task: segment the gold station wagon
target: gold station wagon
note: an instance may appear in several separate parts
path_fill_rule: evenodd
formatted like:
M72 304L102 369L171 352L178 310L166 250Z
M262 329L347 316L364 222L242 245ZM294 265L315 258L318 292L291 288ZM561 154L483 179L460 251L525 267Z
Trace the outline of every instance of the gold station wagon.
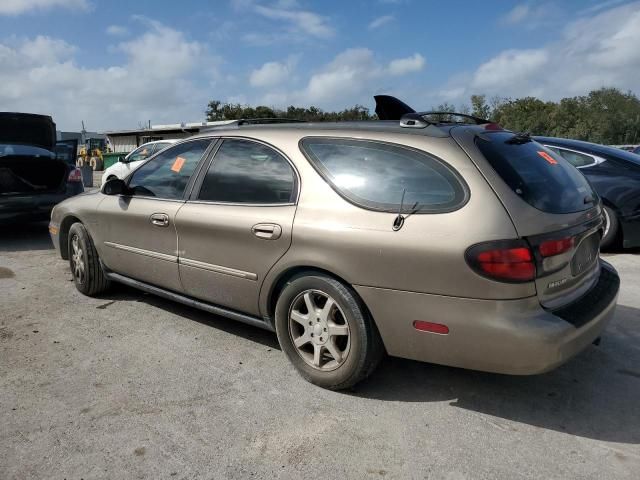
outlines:
M511 374L540 374L561 364L597 340L614 311L619 285L618 273L598 255L602 229L602 203L581 173L559 156L525 134L510 132L482 119L409 112L397 119L366 122L253 124L241 121L188 138L154 155L125 179L108 180L101 191L70 198L54 208L49 229L56 249L69 263L79 292L97 296L117 282L275 332L285 354L304 378L327 389L347 388L371 374L383 354L470 369Z

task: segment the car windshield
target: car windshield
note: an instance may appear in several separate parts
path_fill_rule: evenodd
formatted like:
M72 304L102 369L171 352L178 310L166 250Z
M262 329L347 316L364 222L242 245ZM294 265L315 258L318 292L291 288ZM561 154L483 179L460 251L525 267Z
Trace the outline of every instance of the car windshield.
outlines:
M519 136L511 132L493 132L476 136L476 145L494 169L514 192L533 207L548 213L562 214L586 210L592 207L597 197L589 183L579 171L563 158L551 150L525 136Z
M32 156L53 157L54 153L42 148L28 145L10 144L0 144L0 157L9 156Z

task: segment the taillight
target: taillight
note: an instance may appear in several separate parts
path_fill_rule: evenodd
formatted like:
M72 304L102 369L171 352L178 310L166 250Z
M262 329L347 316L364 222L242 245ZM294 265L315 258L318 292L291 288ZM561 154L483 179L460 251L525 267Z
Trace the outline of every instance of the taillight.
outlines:
M574 247L575 241L574 237L561 238L563 239L543 241L538 247L541 257L549 257L561 254L566 252L570 250Z
M467 249L466 257L468 264L478 273L484 276L495 280L515 283L533 281L536 275L536 268L533 255L528 245L523 240L485 242Z
M81 182L83 181L82 177L82 173L80 169L78 168L73 168L75 169L71 170L68 176L68 182Z

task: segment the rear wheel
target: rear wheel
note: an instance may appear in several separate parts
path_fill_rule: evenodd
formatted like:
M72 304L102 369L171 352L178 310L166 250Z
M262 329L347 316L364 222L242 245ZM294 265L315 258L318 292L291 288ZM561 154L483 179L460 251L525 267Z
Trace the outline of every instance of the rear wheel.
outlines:
M103 292L110 286L110 282L103 271L99 261L99 257L92 240L83 224L78 222L72 225L69 231L68 238L68 246L70 266L76 288L82 293L89 296L93 296Z
M601 248L604 249L609 248L615 246L616 242L618 238L619 230L619 223L615 212L610 208L604 205L603 209L604 227L604 231L603 236L601 242Z
M276 329L280 345L287 356L302 376L310 382L322 387L334 390L347 388L366 378L375 368L381 359L384 349L377 329L361 301L349 287L331 277L321 274L312 273L307 275L299 275L291 279L282 291L276 306Z

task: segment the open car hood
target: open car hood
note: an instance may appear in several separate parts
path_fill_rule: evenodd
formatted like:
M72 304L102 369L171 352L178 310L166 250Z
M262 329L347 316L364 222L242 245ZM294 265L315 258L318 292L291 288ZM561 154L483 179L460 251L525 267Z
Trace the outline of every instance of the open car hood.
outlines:
M53 151L56 141L56 126L51 117L46 115L31 114L23 113L0 112L0 144L31 145Z

